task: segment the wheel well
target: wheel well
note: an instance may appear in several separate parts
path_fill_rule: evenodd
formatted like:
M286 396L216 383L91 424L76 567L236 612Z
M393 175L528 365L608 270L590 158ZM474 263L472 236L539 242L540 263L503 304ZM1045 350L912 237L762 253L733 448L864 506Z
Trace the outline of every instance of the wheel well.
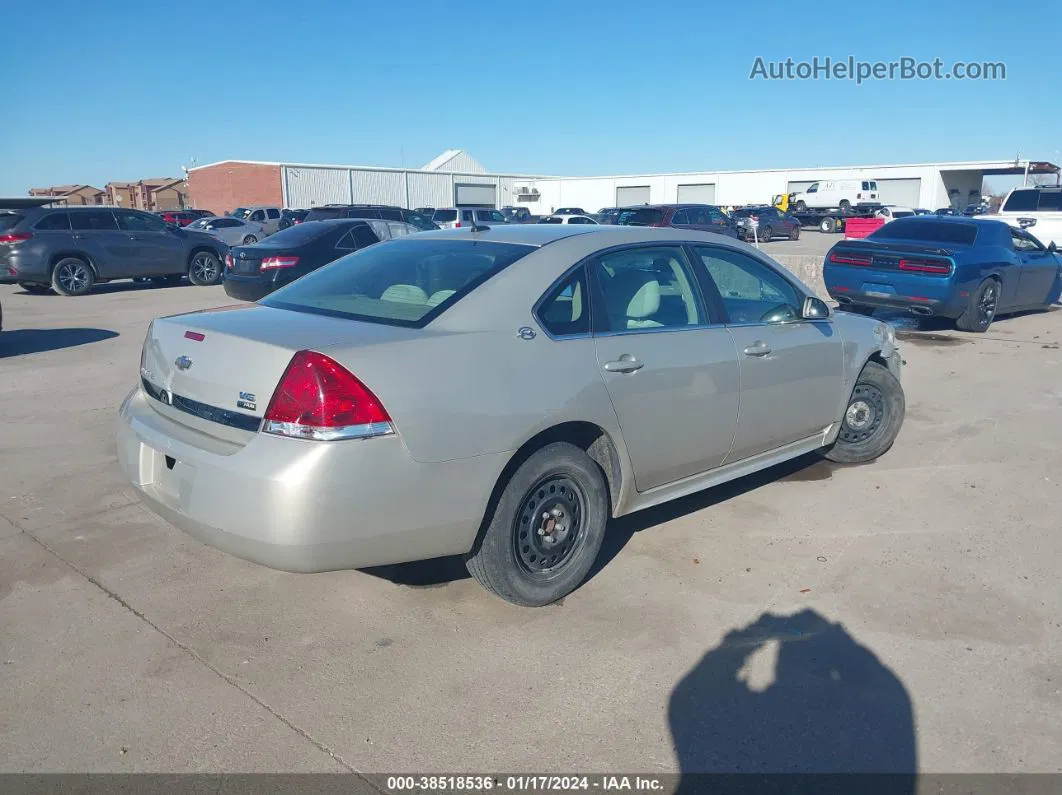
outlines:
M598 464L604 476L611 506L614 513L618 502L622 478L618 452L609 434L596 424L576 421L563 423L544 430L529 439L513 454L500 474L489 498L476 542L477 546L495 511L502 492L517 469L535 452L554 442L568 442L583 450Z
M187 264L190 265L192 260L196 254L203 252L210 253L221 261L221 256L218 251L207 245L200 245L190 251L187 260Z
M864 368L867 364L865 363L874 362L884 367L888 368L888 363L882 355L880 351L874 351L868 359L864 364Z
M98 277L99 273L97 267L90 257L80 252L62 252L56 254L51 258L48 271L50 276L58 262L64 259L71 258L80 260L88 265L92 269L94 276Z

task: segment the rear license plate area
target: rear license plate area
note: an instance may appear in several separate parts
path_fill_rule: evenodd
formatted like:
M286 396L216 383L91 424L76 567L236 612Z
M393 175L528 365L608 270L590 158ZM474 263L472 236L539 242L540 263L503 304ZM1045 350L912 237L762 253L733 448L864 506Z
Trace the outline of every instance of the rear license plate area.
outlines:
M157 491L171 500L173 504L178 504L182 493L190 486L194 469L189 465L172 456L154 450L154 485Z
M864 283L860 289L864 294L877 297L890 297L896 294L895 288L891 285L875 283Z

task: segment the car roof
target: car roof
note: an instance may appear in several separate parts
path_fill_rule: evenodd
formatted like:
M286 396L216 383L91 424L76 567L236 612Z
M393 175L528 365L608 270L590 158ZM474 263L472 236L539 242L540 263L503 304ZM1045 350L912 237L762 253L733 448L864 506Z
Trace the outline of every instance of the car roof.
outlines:
M652 242L678 242L686 240L722 241L728 244L737 242L732 238L714 233L679 229L589 224L499 224L494 226L480 227L484 231L474 232L470 226L457 229L423 231L402 240L461 239L518 244L540 247L559 241L583 235L602 235L602 239L587 239L587 246L595 249L631 243Z

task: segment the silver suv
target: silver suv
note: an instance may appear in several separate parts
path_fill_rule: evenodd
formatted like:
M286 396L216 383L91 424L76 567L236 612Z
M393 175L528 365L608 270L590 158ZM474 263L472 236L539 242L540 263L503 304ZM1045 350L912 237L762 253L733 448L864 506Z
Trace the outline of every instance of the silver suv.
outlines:
M251 206L247 207L239 207L229 215L241 220L261 224L267 236L278 231L282 215L281 208L274 206Z
M466 207L457 209L453 208L441 209L436 209L432 217L433 222L442 228L460 228L464 226L471 226L474 222L478 224L489 225L505 224L509 222L503 213L497 209L484 207Z

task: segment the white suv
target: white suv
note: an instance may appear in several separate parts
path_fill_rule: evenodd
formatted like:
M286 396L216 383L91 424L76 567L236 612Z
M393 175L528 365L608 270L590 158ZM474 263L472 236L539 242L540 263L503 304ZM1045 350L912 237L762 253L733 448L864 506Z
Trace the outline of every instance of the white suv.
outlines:
M1012 225L1023 227L1046 246L1052 242L1062 248L1062 187L1018 187L1012 189L1002 204L997 217Z

